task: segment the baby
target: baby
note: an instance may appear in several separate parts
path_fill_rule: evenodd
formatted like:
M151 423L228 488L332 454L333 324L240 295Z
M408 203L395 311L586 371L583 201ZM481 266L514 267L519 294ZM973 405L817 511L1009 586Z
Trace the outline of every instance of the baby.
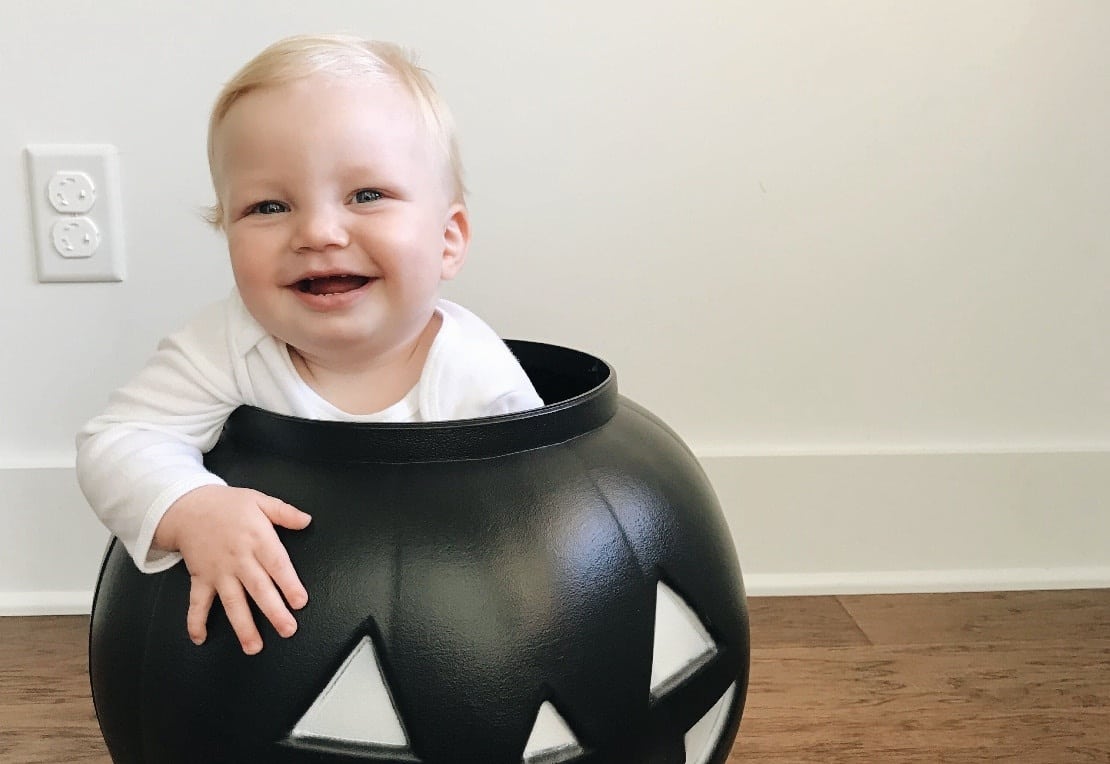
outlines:
M263 645L248 602L253 601L279 634L290 637L298 626L291 611L304 607L309 598L273 526L303 530L311 517L277 498L227 484L203 468L202 457L215 443L230 412L244 403L299 417L358 422L390 422L462 419L520 411L544 405L526 375L500 338L475 315L438 297L439 282L456 276L464 262L471 233L452 119L424 73L395 45L338 36L301 36L277 42L248 63L222 90L211 115L208 140L209 162L216 198L211 221L226 233L236 290L161 343L155 355L131 382L113 394L106 411L89 422L78 435L77 475L89 503L145 573L164 570L183 558L192 580L186 628L194 643L204 642L208 613L217 595L245 653L255 654Z

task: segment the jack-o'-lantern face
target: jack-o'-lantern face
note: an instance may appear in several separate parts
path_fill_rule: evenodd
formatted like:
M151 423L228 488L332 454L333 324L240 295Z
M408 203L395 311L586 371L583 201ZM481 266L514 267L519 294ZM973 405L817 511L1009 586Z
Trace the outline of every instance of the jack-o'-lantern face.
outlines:
M240 408L205 463L230 484L250 486L291 502L315 517L308 529L282 536L311 598L293 638L281 639L263 622L264 651L245 657L221 610L213 610L205 646L192 645L182 626L190 592L183 565L150 577L137 572L118 543L107 558L94 608L90 664L97 713L114 760L139 764L252 763L311 764L722 764L743 711L748 669L748 629L743 587L730 536L705 476L683 443L645 410L617 396L605 366L587 356L582 366L606 382L573 403L506 418L388 428L297 420ZM569 379L562 348L547 377L513 346L546 401L554 381Z
M296 747L300 743L315 747L355 747L397 757L396 762L415 755L371 639L364 636L290 734L289 743ZM718 648L693 611L667 586L660 582L657 588L650 699L658 701L712 659ZM552 700L544 700L538 708L521 757L522 764L569 764L582 759L586 750ZM718 752L732 713L736 690L734 682L711 708L683 735L684 764L705 764Z

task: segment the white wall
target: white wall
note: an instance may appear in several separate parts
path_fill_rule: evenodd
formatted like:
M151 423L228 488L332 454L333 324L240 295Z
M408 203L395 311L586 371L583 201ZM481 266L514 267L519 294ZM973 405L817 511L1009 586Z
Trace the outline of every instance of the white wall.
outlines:
M753 591L1110 583L1110 358L1104 336L1110 320L1110 66L1110 5L1100 0L749 2L409 2L198 0L168 9L135 0L9 0L0 7L0 325L4 373L0 379L0 607L54 609L89 590L104 539L72 484L72 433L141 362L158 339L231 284L221 242L199 219L210 198L203 143L207 110L220 84L245 60L277 37L301 31L348 31L399 41L416 48L457 113L477 235L466 272L448 291L509 336L552 341L593 351L616 365L623 391L669 421L706 460L739 544ZM120 147L129 277L123 284L36 284L22 149L27 143L106 142Z

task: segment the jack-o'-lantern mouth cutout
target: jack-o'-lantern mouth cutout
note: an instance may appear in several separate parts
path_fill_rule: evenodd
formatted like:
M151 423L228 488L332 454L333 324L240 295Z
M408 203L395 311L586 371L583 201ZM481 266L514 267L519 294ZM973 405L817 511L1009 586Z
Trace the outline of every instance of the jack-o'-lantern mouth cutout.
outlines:
M314 516L307 530L279 533L310 596L293 637L283 640L262 620L263 652L245 656L221 608L212 608L205 645L192 645L184 627L190 580L182 564L155 575L140 574L118 542L108 550L94 602L90 642L90 674L98 722L116 764L724 764L738 726L747 689L749 649L746 602L735 547L714 493L696 459L676 435L644 408L618 395L613 370L598 358L564 348L517 341L510 345L547 405L531 412L459 422L367 425L296 419L246 407L234 412L204 464L231 485L251 487L289 502Z
M286 744L295 748L303 744L318 748L377 750L416 761L371 637L364 636L287 738ZM660 581L657 586L650 697L656 703L702 667L717 653L716 645L692 609L670 588ZM587 752L551 699L545 699L539 707L521 759L522 764L572 764ZM683 736L685 764L705 764L714 752L726 726L736 690L735 682Z

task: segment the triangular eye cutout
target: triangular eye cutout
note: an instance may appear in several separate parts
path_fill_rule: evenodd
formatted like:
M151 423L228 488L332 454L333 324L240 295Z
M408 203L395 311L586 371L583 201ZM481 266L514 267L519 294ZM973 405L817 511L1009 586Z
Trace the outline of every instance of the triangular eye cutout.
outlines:
M685 764L706 764L716 751L722 734L729 719L729 713L736 687L733 683L717 702L684 736Z
M407 747L409 743L386 684L371 640L365 636L348 657L316 700L293 729L292 738L353 742L394 747Z
M540 706L535 723L526 745L523 757L524 764L558 764L569 761L581 754L582 749L566 722L558 713L549 700Z
M716 646L701 621L693 610L672 590L660 581L657 586L657 603L651 679L651 695L658 698L689 676L716 653Z

